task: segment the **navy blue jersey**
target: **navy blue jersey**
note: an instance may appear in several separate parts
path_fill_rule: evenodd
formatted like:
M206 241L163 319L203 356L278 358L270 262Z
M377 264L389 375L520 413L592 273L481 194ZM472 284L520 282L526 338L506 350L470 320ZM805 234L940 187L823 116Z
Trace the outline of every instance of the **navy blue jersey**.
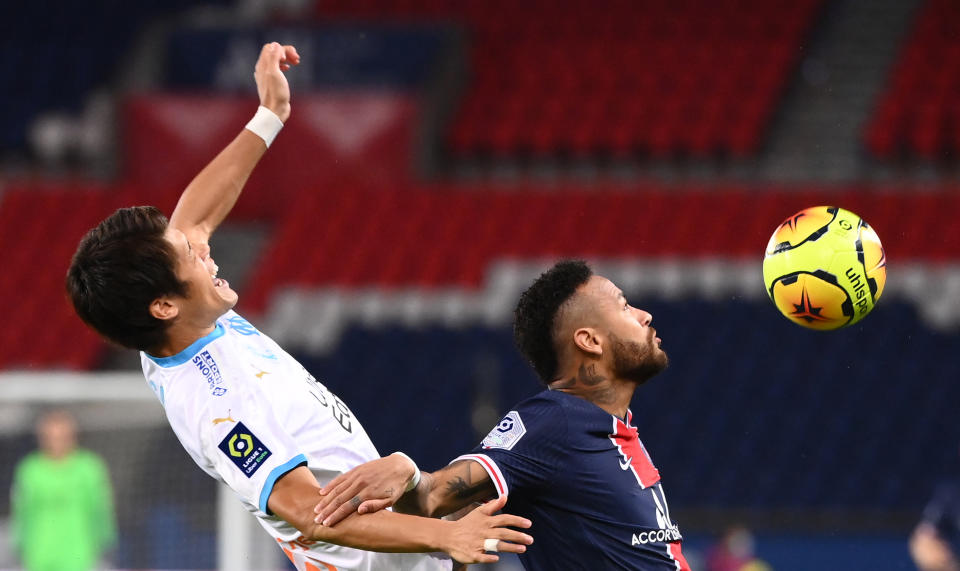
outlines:
M560 392L548 390L517 404L471 453L457 459L470 459L481 464L494 482L499 495L508 494L509 500L503 511L531 519L535 541L520 558L525 568L531 570L625 569L636 570L690 570L681 551L681 533L671 519L659 474L632 425L629 410L626 420L618 418L586 400Z

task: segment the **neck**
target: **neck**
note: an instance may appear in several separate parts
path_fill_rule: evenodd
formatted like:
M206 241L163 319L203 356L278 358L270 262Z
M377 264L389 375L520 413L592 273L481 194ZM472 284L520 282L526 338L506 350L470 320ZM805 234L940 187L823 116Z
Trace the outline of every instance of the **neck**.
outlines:
M161 358L176 355L188 347L197 340L212 332L216 326L216 322L206 327L191 327L181 323L174 323L168 328L166 337L163 343L159 346L147 351L150 355Z
M607 412L617 417L624 418L637 385L634 381L619 379L610 374L596 362L582 362L569 370L548 385L550 389L573 395L593 403Z

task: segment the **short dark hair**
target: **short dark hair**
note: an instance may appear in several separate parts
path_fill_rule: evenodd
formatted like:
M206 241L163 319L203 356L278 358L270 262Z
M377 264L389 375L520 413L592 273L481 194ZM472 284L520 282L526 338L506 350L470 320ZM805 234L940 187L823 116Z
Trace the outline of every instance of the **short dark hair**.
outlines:
M187 296L187 283L177 278L175 252L164 236L169 220L156 208L151 205L119 209L86 234L79 244L66 275L66 290L75 310L83 321L112 342L128 348L148 350L158 347L165 339L167 324L150 313L149 306L157 298L166 295Z
M583 260L565 260L557 263L538 278L521 296L515 310L514 339L517 347L533 367L540 378L545 383L551 382L557 373L558 363L557 349L554 338L555 319L560 307L573 296L578 287L586 283L593 274L589 266Z

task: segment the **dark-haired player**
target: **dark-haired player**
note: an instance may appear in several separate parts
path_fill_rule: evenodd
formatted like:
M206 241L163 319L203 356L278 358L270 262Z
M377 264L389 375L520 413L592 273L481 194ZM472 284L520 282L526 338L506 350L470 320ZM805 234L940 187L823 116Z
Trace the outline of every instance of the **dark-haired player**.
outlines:
M291 113L289 86L283 72L300 61L294 47L271 43L264 46L254 72L261 104L253 120L185 189L169 221L154 207L121 208L89 232L79 244L67 275L67 289L76 311L89 325L117 344L140 350L144 375L160 401L180 442L202 470L230 486L300 571L341 570L370 571L437 571L451 568L450 560L427 552L445 551L461 562L495 562L482 548L490 536L511 541L506 550L522 551L530 537L505 527L530 525L519 517L492 514L502 506L503 500L476 509L458 521L442 521L387 512L351 517L335 529L314 524L313 509L320 483L380 455L351 411L277 344L232 310L239 297L219 276L207 240L232 207L251 172Z
M683 570L690 569L681 551L681 533L672 520L658 472L632 424L629 404L636 388L664 369L668 361L647 312L630 306L620 289L607 279L594 274L583 261L562 261L543 274L522 295L516 310L514 334L517 345L548 388L513 408L473 451L433 474L424 474L418 487L404 495L386 490L400 490L411 474L409 465L394 457L373 461L333 480L321 493L326 495L317 506L317 521L335 527L340 518L358 508L362 512L374 511L395 502L398 510L435 516L449 513L475 502L509 494L508 509L533 521L538 541L519 557L527 569L606 569ZM490 539L486 546L493 551L503 544Z

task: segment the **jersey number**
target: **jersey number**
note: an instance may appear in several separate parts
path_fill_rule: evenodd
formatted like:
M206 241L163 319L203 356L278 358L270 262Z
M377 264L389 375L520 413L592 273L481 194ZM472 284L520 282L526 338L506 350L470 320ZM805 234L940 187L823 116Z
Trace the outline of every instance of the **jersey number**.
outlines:
M307 383L309 392L323 407L329 409L333 417L342 428L349 433L352 433L352 413L342 400L328 390L321 384L310 374L306 373L305 379Z

